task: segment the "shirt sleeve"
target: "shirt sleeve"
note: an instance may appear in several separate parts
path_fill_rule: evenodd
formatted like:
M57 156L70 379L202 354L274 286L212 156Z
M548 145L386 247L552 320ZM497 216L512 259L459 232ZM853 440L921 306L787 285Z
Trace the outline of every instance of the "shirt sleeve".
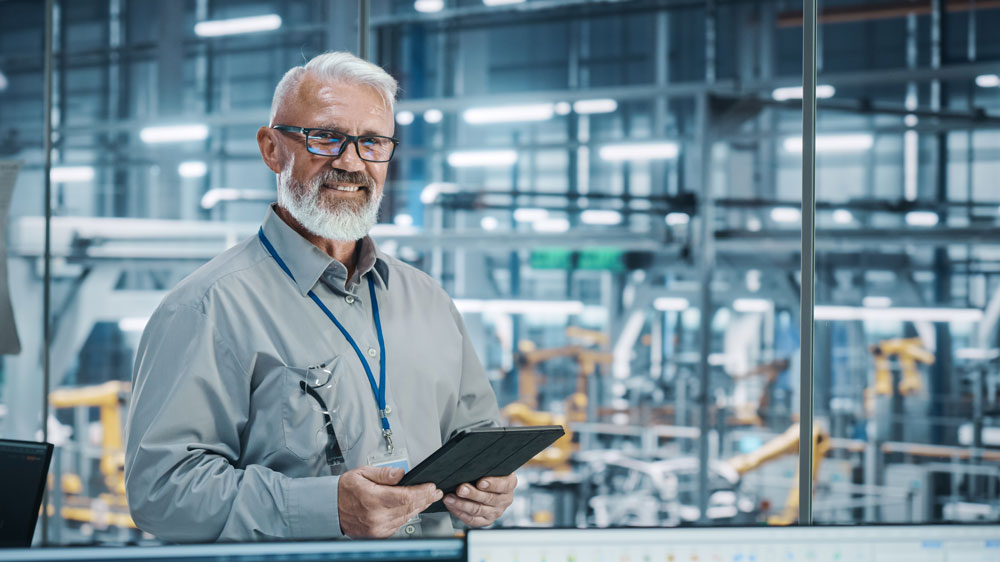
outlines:
M130 510L137 527L164 540L179 542L242 541L287 538L313 539L341 537L337 504L338 476L292 478L257 464L237 468L241 452L241 433L250 412L250 374L226 342L217 335L210 318L201 311L185 305L164 305L152 316L140 342L133 375L133 390L126 426L125 485Z
M497 401L484 369L478 358L473 344L468 335L462 316L452 302L451 312L461 336L461 375L457 409L450 421L450 425L444 433L449 439L458 433L469 428L499 426L500 419Z

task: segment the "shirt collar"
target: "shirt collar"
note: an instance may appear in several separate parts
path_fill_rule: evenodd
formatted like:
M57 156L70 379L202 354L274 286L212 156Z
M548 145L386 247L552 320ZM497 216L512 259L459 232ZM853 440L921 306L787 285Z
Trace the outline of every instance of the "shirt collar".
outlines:
M262 226L262 230L293 276L299 292L305 297L327 270L337 271L341 280L339 289L343 292L343 279L346 275L346 267L321 250L294 230L277 215L274 204L269 208ZM360 241L361 246L354 280L360 280L365 274L374 271L375 281L387 290L389 268L372 239L368 235Z

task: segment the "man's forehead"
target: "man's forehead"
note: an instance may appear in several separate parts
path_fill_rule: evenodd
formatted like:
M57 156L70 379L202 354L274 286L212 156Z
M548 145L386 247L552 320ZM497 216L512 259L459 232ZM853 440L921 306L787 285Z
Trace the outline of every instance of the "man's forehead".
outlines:
M325 81L312 76L307 76L301 85L299 93L300 101L305 107L315 109L317 105L335 108L349 108L353 111L362 111L373 116L384 117L392 114L390 108L379 92L372 87L367 85L337 81Z

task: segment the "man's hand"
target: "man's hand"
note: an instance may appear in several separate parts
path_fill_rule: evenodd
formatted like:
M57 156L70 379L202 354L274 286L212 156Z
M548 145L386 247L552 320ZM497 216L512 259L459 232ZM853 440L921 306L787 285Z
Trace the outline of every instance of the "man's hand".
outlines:
M340 476L338 487L338 508L341 530L344 535L353 538L388 538L409 520L443 497L443 493L430 483L416 486L395 487L405 473L400 468L363 466L349 471Z
M489 525L496 521L513 502L513 493L517 483L516 475L512 474L505 477L487 477L478 481L475 487L468 483L462 484L458 487L455 494L448 494L445 498L445 505L450 512L471 527L481 527Z

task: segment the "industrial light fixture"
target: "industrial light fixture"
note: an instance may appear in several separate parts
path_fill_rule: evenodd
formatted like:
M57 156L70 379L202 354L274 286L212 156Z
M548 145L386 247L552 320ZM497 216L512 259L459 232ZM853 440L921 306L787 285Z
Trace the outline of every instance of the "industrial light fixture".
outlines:
M932 227L939 223L939 217L937 213L930 211L911 211L905 214L905 221L909 226Z
M454 193L459 191L459 185L452 183L434 182L427 185L421 192L420 199L425 205L429 205L435 202L439 194L444 193Z
M248 201L271 202L275 200L275 194L273 190L246 189L224 188L211 188L202 197L200 204L203 209L210 210L220 203L227 201Z
M573 315L582 313L584 308L582 301L570 300L566 301L546 300L491 300L469 299L454 299L455 306L461 313L485 313L494 312L516 314L552 314Z
M561 102L557 102L554 106L554 112L558 115L566 115L570 113L573 107L567 102L563 101Z
M816 137L816 148L817 152L850 152L868 150L873 146L874 140L871 134L845 134L841 135L822 135ZM802 153L802 141L801 137L792 137L785 139L783 145L785 150L789 152L798 153Z
M201 161L184 161L178 167L178 172L181 177L190 178L195 178L204 177L207 173L207 166L205 162Z
M160 143L193 141L204 140L208 135L208 126L200 124L187 124L185 125L154 126L141 129L140 133L140 137L143 142L151 144Z
M871 308L889 308L892 304L892 300L890 297L882 296L868 296L863 298L862 303L864 307Z
M0 91L5 91L8 86L9 83L6 77L3 73L4 72L0 71Z
M548 219L549 215L548 211L546 209L538 208L519 208L514 210L513 217L516 222L527 223L531 223Z
M434 13L442 10L444 6L444 0L415 0L414 5L414 9L419 12L426 13Z
M565 218L557 217L559 218L547 218L535 221L532 222L532 229L537 232L550 233L558 233L567 232L570 227L569 221Z
M493 231L497 229L499 225L499 221L494 217L490 216L486 216L481 219L480 224L481 228L486 231Z
M616 111L618 105L616 100L607 98L598 99L580 100L573 103L572 107L574 112L581 114L589 114L608 113Z
M196 24L194 30L197 35L203 37L212 37L268 31L280 28L282 24L282 18L275 13L266 15L218 20L203 21Z
M486 124L508 122L543 121L551 118L555 112L553 104L541 104L472 108L463 112L463 119L470 124Z
M803 87L788 87L776 88L772 93L772 98L777 101L786 101L794 99L802 99L803 95ZM827 99L833 97L835 93L835 88L831 85L816 85L816 95L817 99Z
M412 226L414 221L413 217L406 213L400 213L395 216L393 222L395 225L403 228L407 228Z
M458 151L448 154L447 159L448 163L453 167L490 167L509 166L514 164L517 160L517 153L513 150L484 150L480 151Z
M526 0L483 0L483 4L487 6L493 6L506 5L513 4L522 3Z
M663 311L682 311L687 309L691 305L687 299L678 297L656 297L653 302L653 306L656 310Z
M977 86L984 88L1000 87L1000 75L994 74L984 74L976 77L975 81Z
M967 308L924 308L908 307L874 308L847 306L817 305L814 309L815 320L834 321L838 320L847 321L882 320L963 323L976 322L982 319L983 311L979 309Z
M849 210L843 209L838 209L833 212L833 219L835 223L840 224L850 224L853 220L853 214Z
M412 111L403 110L396 113L395 118L396 122L403 126L410 125L414 121L415 117Z
M85 182L93 180L95 173L94 168L89 166L61 166L50 169L50 180L55 183Z
M148 318L140 317L127 317L119 320L118 325L120 331L125 332L140 332L144 330L148 322Z
M593 225L617 225L622 221L622 217L621 213L615 210L609 210L590 209L582 211L580 215L581 223Z
M665 159L675 159L678 155L679 149L677 143L667 142L650 142L648 143L630 143L604 146L599 149L599 156L606 161L623 161Z
M429 109L423 113L423 117L424 121L430 124L435 124L441 122L443 118L443 114L440 110L436 109Z
M773 305L772 302L765 299L751 298L738 298L733 301L733 310L744 313L766 312L772 309Z
M665 221L668 226L682 226L688 224L690 221L690 214L683 212L669 212L665 217Z
M771 210L770 215L771 219L776 222L787 223L793 223L801 221L801 214L800 210L792 207L776 207Z

